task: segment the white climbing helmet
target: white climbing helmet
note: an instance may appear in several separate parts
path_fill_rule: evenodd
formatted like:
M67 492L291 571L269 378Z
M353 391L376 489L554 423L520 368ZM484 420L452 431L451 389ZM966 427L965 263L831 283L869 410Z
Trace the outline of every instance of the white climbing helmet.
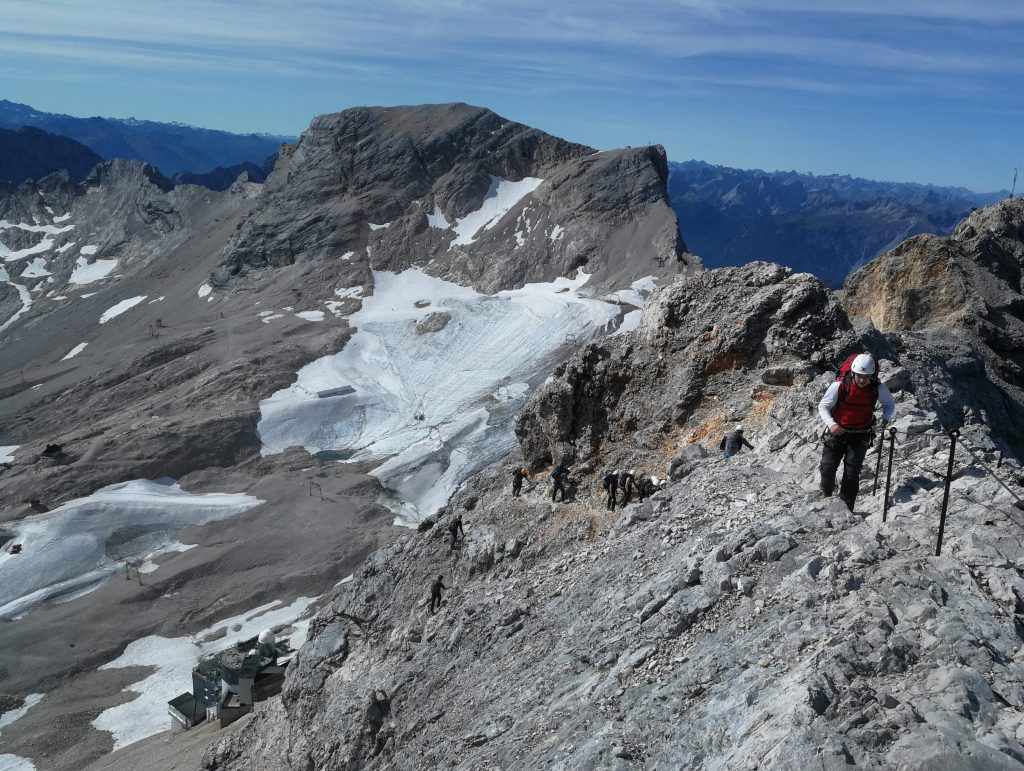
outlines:
M742 424L736 424L734 428L734 432L737 433L743 433L744 430Z
M875 374L876 368L874 358L869 354L860 354L853 361L850 370L856 374L869 375Z

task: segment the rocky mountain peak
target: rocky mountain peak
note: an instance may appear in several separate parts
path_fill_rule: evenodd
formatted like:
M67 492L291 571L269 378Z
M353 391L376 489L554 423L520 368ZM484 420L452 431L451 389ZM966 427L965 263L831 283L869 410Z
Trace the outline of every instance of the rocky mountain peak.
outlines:
M97 164L85 180L85 185L93 187L116 185L131 187L142 185L147 185L155 187L165 193L170 191L175 185L156 168L142 161L123 159L114 159Z
M846 283L846 307L852 315L868 316L876 328L885 331L906 331L939 328L951 329L974 325L992 312L1012 314L1021 301L1024 260L1024 199L1014 198L976 210L960 223L949 238L923 234L909 239L852 275Z
M984 410L998 432L1009 437L1024 430L1024 420L1018 410L1006 408L1024 398L1024 368L1019 357L1024 344L1024 199L1014 198L974 211L946 238L922 235L913 238L873 261L848 279L844 304L849 316L865 318L880 331L931 339L950 333L943 345L970 349L971 357L948 351L947 362L971 362L961 376L979 378L986 391L994 387L1002 394L987 403Z
M602 153L508 120L488 110L460 104L384 108L359 108L317 118L296 144L284 150L252 214L226 248L222 266L212 277L217 286L243 279L254 270L280 268L297 264L331 271L351 284L370 285L369 269L401 270L414 264L440 277L490 291L571 274L581 266L608 283L686 268L685 251L666 193L667 163L661 148L639 148Z

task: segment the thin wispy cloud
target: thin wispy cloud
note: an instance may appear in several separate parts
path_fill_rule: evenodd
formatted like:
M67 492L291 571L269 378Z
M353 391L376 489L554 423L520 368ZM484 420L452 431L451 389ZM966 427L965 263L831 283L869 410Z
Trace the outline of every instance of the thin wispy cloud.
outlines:
M90 4L61 0L5 0L0 27L0 66L26 72L23 88L44 87L43 71L70 73L104 82L114 78L127 96L141 71L150 85L162 72L171 88L222 95L187 105L214 114L219 127L245 109L247 121L277 119L277 125L244 125L244 130L287 130L276 110L247 108L254 94L273 89L284 105L308 105L309 113L293 117L290 130L299 131L314 113L362 103L499 99L492 105L550 113L554 127L566 124L573 115L601 115L601 97L629 102L652 115L700 110L706 122L735 113L739 99L756 109L843 113L848 124L860 111L903 109L911 119L930 114L929 127L951 101L981 106L993 99L1009 114L1024 107L1017 83L1024 71L1017 43L1024 29L1024 3L1001 0L640 0L634 2L525 0L482 3L465 0L364 0L297 4L283 0L182 0L174 3L103 0ZM594 143L595 136L569 136ZM598 134L591 121L584 130Z

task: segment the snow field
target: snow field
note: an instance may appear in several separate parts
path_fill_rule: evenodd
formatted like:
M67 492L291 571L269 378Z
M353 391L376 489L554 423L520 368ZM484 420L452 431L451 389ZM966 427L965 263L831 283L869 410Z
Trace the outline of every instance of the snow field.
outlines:
M14 451L17 450L20 445L15 445L11 446L0 446L0 463L14 463Z
M296 383L261 402L261 420L258 427L265 455L299 445L312 452L327 449L354 449L352 460L387 459L373 472L398 499L390 502L400 524L412 525L446 502L452 490L471 472L511 447L513 416L528 396L529 382L536 380L567 341L577 342L609 327L620 314L618 306L576 294L589 278L582 270L574 280L563 278L549 284L534 284L491 296L409 269L400 274L374 272L374 293L350 319L358 331L340 353L314 361L299 371ZM417 321L440 310L452 317L441 331L424 335L411 334ZM356 390L351 395L318 399L316 393L348 385Z
M15 536L8 544L22 544L22 554L12 555L8 548L0 549L0 619L13 619L25 614L41 603L91 591L124 568L123 561L156 552L175 542L175 534L180 529L234 516L263 502L249 495L212 493L190 494L175 484L138 480L107 486L89 496L73 500L51 511L8 524Z

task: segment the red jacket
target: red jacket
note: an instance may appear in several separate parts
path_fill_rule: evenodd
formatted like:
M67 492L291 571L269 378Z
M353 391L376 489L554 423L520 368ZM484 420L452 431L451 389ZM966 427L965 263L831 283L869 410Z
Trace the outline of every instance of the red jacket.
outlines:
M831 414L834 421L844 429L859 430L871 428L875 404L878 398L878 387L874 383L862 388L857 386L855 382L840 383L840 390L839 399Z

